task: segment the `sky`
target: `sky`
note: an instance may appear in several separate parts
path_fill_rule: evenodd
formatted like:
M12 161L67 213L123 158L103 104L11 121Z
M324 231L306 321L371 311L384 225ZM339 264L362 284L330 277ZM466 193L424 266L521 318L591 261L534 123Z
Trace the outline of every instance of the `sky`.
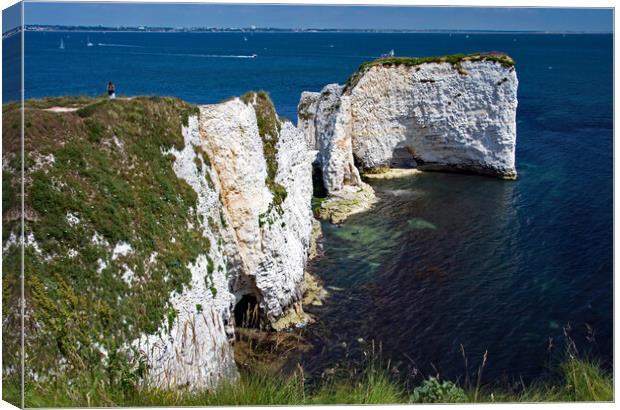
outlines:
M520 8L431 7L339 6L247 5L172 4L46 3L27 2L25 6L25 24L91 25L121 26L212 27L245 27L249 26L287 28L400 29L496 30L578 31L599 32L613 32L613 11L609 9Z

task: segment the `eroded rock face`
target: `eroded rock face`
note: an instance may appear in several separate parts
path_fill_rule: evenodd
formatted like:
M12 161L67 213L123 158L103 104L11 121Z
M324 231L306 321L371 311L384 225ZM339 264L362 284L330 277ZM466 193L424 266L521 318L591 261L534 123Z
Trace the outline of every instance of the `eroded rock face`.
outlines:
M319 160L325 187L330 194L342 190L344 186L361 186L361 179L358 171L354 164L352 152L350 98L342 95L343 87L337 84L330 84L323 88L316 103L316 112L314 121L317 147L319 151Z
M315 106L310 101L318 100L313 122L325 185L329 192L339 191L344 186L358 184L355 172L347 168L352 162L347 151L350 143L352 154L360 166L368 169L387 166L414 165L421 169L474 172L512 179L516 178L515 159L517 91L518 82L514 68L491 61L462 61L457 68L449 63L427 63L414 66L401 65L373 66L363 73L355 85L345 90L334 84L326 86L318 97L314 94L304 93L304 102L299 105L307 110ZM301 120L300 125L308 135L312 132L312 126ZM311 113L300 113L300 118L312 118Z
M286 189L287 194L280 211L271 205L275 197L265 183L267 175L267 166L253 106L237 99L225 103L201 107L201 129L203 145L213 158L212 162L222 187L222 201L229 214L235 237L235 246L240 256L239 277L233 290L239 299L244 293L256 296L266 317L273 322L302 297L303 271L307 256L311 229L312 214L310 203L312 192L311 162L304 145L298 142L303 139L302 132L286 121L281 126L276 156L278 167L275 181Z
M313 218L311 210L313 152L308 151L301 132L290 123L281 123L266 93L251 93L243 98L212 106L197 107L172 98L136 98L109 105L91 101L84 117L62 111L29 110L29 119L47 131L33 135L37 142L28 153L27 198L25 237L20 239L20 196L11 194L7 205L3 259L10 282L19 284L20 247L25 247L33 264L28 284L26 325L33 329L24 340L31 364L24 375L28 383L47 382L61 375L71 382L86 367L108 368L120 381L144 377L145 386L164 388L213 389L238 377L232 346L235 327L244 321L239 302L254 300L262 308L261 324L281 328L304 319L300 309L304 282L304 267L309 249ZM11 151L3 153L3 185L15 194L21 187L18 127L7 127ZM15 321L2 329L19 336L19 305L11 305L9 315ZM95 141L89 127L106 118L115 118L116 129L101 128ZM2 369L9 374L18 375L19 356L13 354ZM19 124L22 118L19 109L9 108L5 112L12 123ZM46 138L47 132L66 136L61 140Z
M134 342L134 346L144 353L149 365L148 381L153 385L161 387L189 386L193 389L215 388L221 380L233 380L238 377L231 344L234 333L235 319L233 309L247 294L258 301L263 317L272 323L292 311L299 317L304 284L304 269L309 250L313 218L310 204L312 193L312 159L304 144L299 143L304 134L289 122L280 124L274 160L278 164L274 181L287 191L280 210L272 206L274 195L266 184L268 169L254 107L238 98L224 103L200 107L200 117L190 117L188 127L182 129L186 146L180 151L173 149L163 153L174 155L173 168L178 177L184 179L196 193L198 200L196 210L203 222L203 234L209 238L210 248L188 267L192 274L191 286L185 287L181 293L171 295L170 302L177 316L160 326L159 334L146 336Z
M304 137L308 150L314 150L318 149L316 138L316 133L315 120L318 102L321 94L317 92L303 92L298 105L298 120L297 127L304 133Z
M421 169L470 171L507 178L516 178L515 161L517 90L518 82L514 68L507 68L496 62L477 62L463 61L459 71L451 63L435 63L416 66L374 67L368 70L349 93L351 104L353 153L363 166L371 168L389 164L397 149L407 150Z

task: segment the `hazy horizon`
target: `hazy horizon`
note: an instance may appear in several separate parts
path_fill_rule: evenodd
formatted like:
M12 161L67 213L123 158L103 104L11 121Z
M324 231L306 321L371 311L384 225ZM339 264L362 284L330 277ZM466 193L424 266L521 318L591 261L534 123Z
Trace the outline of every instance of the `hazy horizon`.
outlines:
M25 24L80 26L136 27L141 26L182 28L197 27L242 28L254 26L265 28L289 29L398 30L511 31L592 32L613 33L613 9L537 8L460 7L384 6L362 6L266 5L198 4L90 3L48 3L26 2L24 6ZM3 31L11 29L3 26Z

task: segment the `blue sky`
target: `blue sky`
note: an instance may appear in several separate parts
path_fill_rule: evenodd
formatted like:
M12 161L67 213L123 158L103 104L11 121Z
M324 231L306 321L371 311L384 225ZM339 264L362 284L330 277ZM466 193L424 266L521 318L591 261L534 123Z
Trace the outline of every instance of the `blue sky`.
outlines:
M153 26L186 27L194 26L247 27L254 25L261 27L298 28L354 28L401 29L509 30L580 31L611 32L613 28L613 13L611 9L512 8L401 7L335 6L283 6L180 4L101 4L36 3L32 2L25 5L25 24L40 24L130 26L148 25Z

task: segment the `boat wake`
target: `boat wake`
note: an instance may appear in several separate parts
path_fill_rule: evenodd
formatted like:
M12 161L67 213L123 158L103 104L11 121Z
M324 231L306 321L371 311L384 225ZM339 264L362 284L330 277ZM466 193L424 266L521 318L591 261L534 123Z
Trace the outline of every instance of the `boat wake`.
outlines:
M98 43L98 46L107 47L118 47L137 48L143 48L143 46L133 45L122 44L104 43Z
M208 54L204 54L182 53L150 53L148 54L156 55L171 56L188 57L211 58L230 58L245 59L249 59L256 58L258 54L246 55L228 55Z
M244 59L253 59L258 57L258 54L246 55L228 55L206 54L184 53L160 53L138 52L123 53L125 54L142 55L160 56L175 57L185 57L208 58L221 58Z

